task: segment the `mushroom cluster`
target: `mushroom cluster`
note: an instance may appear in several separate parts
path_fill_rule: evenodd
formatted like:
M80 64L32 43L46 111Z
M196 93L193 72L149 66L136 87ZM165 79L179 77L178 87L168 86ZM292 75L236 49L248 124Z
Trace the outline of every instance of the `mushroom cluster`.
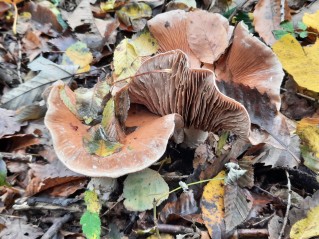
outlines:
M148 22L148 28L158 42L160 47L158 54L145 60L129 84L128 89L130 104L129 114L120 120L112 110L104 111L104 121L93 127L84 124L74 111L71 106L76 104L75 94L68 87L61 83L52 87L48 100L48 111L45 118L45 123L51 132L55 150L59 158L67 167L76 172L90 176L101 177L117 177L144 169L156 161L164 154L168 140L174 133L179 132L181 128L193 129L205 132L224 130L231 131L244 141L249 141L251 123L249 113L242 104L220 92L215 81L237 82L258 90L262 94L268 94L277 111L280 106L279 89L283 74L280 63L270 49L256 38L251 35L242 22L234 28L229 25L227 19L218 14L210 13L200 10L188 13L180 10L174 10L156 16ZM103 144L104 153L95 149L91 152L87 146L93 138L94 144ZM62 90L67 96L68 101L61 97ZM133 129L127 132L127 128ZM100 128L102 133L98 134Z

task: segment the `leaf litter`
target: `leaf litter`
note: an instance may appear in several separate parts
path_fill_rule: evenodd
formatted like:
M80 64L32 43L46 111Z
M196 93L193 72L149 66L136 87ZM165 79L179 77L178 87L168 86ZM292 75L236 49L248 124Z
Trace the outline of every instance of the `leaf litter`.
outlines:
M222 238L226 235L239 235L242 239L252 235L259 238L307 238L319 236L316 229L318 205L318 126L318 81L316 72L318 40L318 2L295 5L289 1L206 1L202 3L191 1L151 1L137 2L116 0L104 1L43 1L31 2L6 0L0 4L0 19L3 30L0 36L0 97L1 102L0 145L1 180L0 193L0 238L48 238L52 236L99 238L109 235L134 238L143 237L209 238ZM44 219L47 211L53 218ZM16 225L22 230L15 230Z

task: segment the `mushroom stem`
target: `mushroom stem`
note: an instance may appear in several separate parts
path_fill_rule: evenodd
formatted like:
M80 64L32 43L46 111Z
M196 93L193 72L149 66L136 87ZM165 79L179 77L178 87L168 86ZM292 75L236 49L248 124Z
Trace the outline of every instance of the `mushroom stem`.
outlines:
M195 148L199 146L200 144L204 143L208 136L208 132L198 129L193 128L195 127L192 127L188 128L184 128L184 141L182 145L184 147Z

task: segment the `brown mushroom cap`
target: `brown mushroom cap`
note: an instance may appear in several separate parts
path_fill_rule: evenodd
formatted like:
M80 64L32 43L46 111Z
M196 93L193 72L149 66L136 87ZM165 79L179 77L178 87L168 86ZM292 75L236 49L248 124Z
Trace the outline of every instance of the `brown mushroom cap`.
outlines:
M48 110L45 119L45 124L51 133L55 151L59 159L71 170L84 175L95 177L111 177L115 178L133 172L139 171L149 166L159 159L165 152L168 140L174 132L175 124L182 125L182 120L180 116L175 114L170 114L162 117L152 114L144 109L133 107L129 112L126 126L137 127L135 131L127 135L121 143L123 145L120 150L107 157L103 157L88 153L83 144L83 138L88 132L89 126L83 124L69 109L61 99L60 94L61 85L54 85L48 98ZM65 90L71 102L75 103L75 95L69 88L65 86Z
M233 43L228 51L216 64L215 72L217 80L231 81L255 88L262 94L266 93L279 111L280 108L281 101L280 96L280 87L284 74L281 63L271 49L255 37L250 34L246 26L243 22L240 22L235 29Z
M191 127L205 131L217 131L222 129L231 131L244 139L248 138L250 127L250 120L246 110L241 104L219 92L215 84L215 77L212 71L205 69L190 69L187 55L180 50L176 50L156 55L144 62L131 82L129 88L129 93L131 102L144 105L152 112L159 115L165 115L173 113L177 113L182 116L186 127Z
M182 10L175 10L156 15L155 17L148 21L148 27L153 36L156 38L160 47L160 51L163 52L179 49L186 53L189 57L192 68L196 68L200 67L200 63L199 59L195 56L190 47L187 40L187 13Z

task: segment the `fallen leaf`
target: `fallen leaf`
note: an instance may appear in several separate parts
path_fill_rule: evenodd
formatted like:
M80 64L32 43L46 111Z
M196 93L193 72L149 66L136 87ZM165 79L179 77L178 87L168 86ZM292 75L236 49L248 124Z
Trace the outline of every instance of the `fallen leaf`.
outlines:
M292 227L290 233L290 237L293 239L307 239L319 236L319 205L315 207L310 209L311 210L307 213L307 217L295 223Z
M140 32L139 32L134 35L133 35L131 43L135 50L138 56L149 56L156 53L157 52L159 47L157 41L151 34L146 27L145 29Z
M191 190L184 192L180 195L178 199L174 201L166 203L166 204L162 210L161 209L160 216L162 222L167 223L170 221L175 221L171 218L182 217L183 219L183 216L188 215L192 218L195 218L191 215L194 214L198 211L197 203L194 198L194 195L192 190Z
M233 28L229 26L228 20L219 14L210 13L206 11L198 10L187 14L187 38L189 46L193 52L201 62L212 64L222 55L229 44L229 39L232 33Z
M232 183L234 184L226 185L225 188L224 200L225 210L225 215L226 233L230 232L231 231L237 226L244 222L248 215L252 207L252 202L250 202L247 198L246 194L250 192L241 188L236 184L238 183Z
M319 30L319 9L318 11L312 14L306 13L304 15L302 19L303 21L307 26L317 30L318 32Z
M76 72L77 66L68 66L58 65L47 59L41 56L29 64L28 67L33 71L41 71L38 75L13 89L2 97L2 107L10 109L16 109L19 107L33 103L36 100L40 97L46 87L50 86L52 83L58 80L63 80L65 81L70 80L73 75Z
M303 142L307 145L311 151L315 153L316 157L319 157L319 118L303 118L297 125L297 133L300 137Z
M127 210L134 211L143 211L148 210L153 208L154 200L157 200L157 206L161 204L165 200L169 197L169 188L167 184L158 172L147 168L142 171L128 175L124 182L123 195L125 199L124 204Z
M27 224L26 220L21 218L22 219L10 219L12 218L7 219L3 217L0 217L0 222L5 225L5 227L0 233L0 238L5 239L19 238L20 239L36 239L40 236L43 235L43 231L37 226L34 226L30 224Z
M201 205L202 217L210 235L214 239L221 238L224 233L224 221L223 223L224 215L224 203L225 187L224 185L225 171L222 171L205 186L201 201Z
M15 133L16 132L20 131L21 125L22 127L21 123L19 123L17 118L15 116L15 112L13 111L0 108L1 121L0 122L0 138L1 138L5 135L10 135Z
M272 31L281 29L279 24L285 20L291 20L290 10L288 5L288 1L284 1L285 6L284 7L284 12L282 12L282 0L259 0L255 7L254 13L254 20L253 22L256 30L263 39L268 45L272 45L276 40Z
M115 12L121 22L124 23L126 27L132 27L134 31L138 31L143 29L146 24L146 19L144 18L150 18L152 15L152 11L151 7L147 4L143 2L132 2L125 5Z
M75 43L68 47L63 55L62 61L62 65L76 65L80 66L76 73L81 73L86 72L90 70L90 64L91 64L93 60L93 56L89 49L88 49L86 44L79 41Z
M101 230L101 221L98 213L93 213L89 211L86 211L82 216L80 220L80 225L81 223L83 232L88 239L95 239L100 238Z
M288 34L284 36L274 44L273 44L272 48L278 57L284 68L288 73L292 75L294 79L299 86L315 92L319 92L319 76L318 72L319 56L319 40L314 45L303 47L300 44L295 38Z
M114 71L117 76L117 80L119 80L134 76L141 64L141 60L139 56L137 54L134 47L129 41L128 39L125 39L120 42L116 48L114 52Z

